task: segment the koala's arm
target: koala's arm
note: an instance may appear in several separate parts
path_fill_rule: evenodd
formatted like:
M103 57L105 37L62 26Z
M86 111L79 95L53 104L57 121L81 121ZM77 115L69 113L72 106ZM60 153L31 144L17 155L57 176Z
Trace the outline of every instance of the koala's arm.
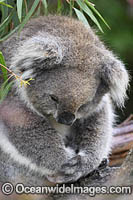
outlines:
M35 115L28 110L22 105L17 102L13 101L15 102L9 101L5 101L0 107L0 148L3 153L8 155L19 167L23 169L24 167L34 172L34 170L40 174L40 176L50 175L58 173L62 165L67 162L73 155L65 149L64 143L62 139L55 129L52 128L47 120L48 119L43 119ZM6 168L4 168L5 172L8 169L9 162ZM9 177L5 177L7 181Z
M77 121L75 125L75 131L77 132L77 136L76 139L78 155L82 156L81 157L81 169L83 173L83 174L87 174L95 169L99 166L103 159L108 158L111 149L112 129L112 114L111 107L108 103L108 102L103 104L103 106L99 111L94 113L86 119L81 120L83 119L77 120Z
M62 171L64 174L63 178L60 176L56 178L56 182L63 182L63 180L68 181L74 181L85 175L89 174L92 171L97 168L104 159L108 158L108 154L109 154L111 149L112 129L112 110L108 97L101 103L103 104L100 109L99 109L94 113L90 116L85 119L81 119L77 120L76 121L73 126L73 131L75 132L75 136L74 147L72 144L72 148L75 148L76 153L77 151L77 156L72 158L68 162L63 165L62 166ZM74 163L75 161L75 165L73 168L71 165L72 161ZM70 144L71 146L71 142L70 140Z

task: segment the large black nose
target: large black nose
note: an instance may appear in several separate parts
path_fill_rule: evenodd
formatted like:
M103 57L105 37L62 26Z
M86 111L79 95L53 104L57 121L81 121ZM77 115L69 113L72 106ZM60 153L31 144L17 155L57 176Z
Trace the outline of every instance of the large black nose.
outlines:
M62 113L58 116L58 117L57 121L62 124L68 125L72 125L73 122L75 118L75 115L70 112L64 112Z

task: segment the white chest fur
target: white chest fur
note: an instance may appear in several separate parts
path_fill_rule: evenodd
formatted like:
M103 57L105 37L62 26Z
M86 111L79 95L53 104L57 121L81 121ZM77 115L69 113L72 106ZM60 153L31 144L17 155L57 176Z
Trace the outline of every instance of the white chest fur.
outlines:
M53 117L50 117L49 119L52 127L63 137L65 137L65 136L70 134L71 128L72 127L62 124L61 124L57 122L56 121Z
M65 139L66 136L70 134L71 131L72 133L71 127L66 125L61 124L57 122L56 121L53 117L50 117L49 119L52 127L58 132L63 139ZM70 147L69 146L67 147L66 148L64 144L64 149L69 157L69 159L70 159L76 155L74 150Z

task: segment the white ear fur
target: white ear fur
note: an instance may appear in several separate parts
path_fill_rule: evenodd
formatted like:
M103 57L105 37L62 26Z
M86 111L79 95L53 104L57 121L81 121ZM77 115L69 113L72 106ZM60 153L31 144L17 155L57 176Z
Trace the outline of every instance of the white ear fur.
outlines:
M124 106L124 101L127 96L126 91L128 87L129 81L129 77L128 73L125 68L122 62L114 58L109 58L108 56L109 59L107 63L103 65L103 69L102 69L104 80L108 85L111 97L115 103L119 106Z
M44 67L48 66L50 69L50 66L53 66L53 64L58 64L62 61L64 54L63 56L63 51L60 39L54 36L50 35L46 33L45 34L40 32L38 35L34 36L31 38L27 40L20 45L17 50L17 54L12 58L10 67L13 71L19 73L23 68L23 71L28 71L28 73L32 71L33 71L32 65L33 67L34 62L47 62L46 66ZM30 75L32 74L31 72Z

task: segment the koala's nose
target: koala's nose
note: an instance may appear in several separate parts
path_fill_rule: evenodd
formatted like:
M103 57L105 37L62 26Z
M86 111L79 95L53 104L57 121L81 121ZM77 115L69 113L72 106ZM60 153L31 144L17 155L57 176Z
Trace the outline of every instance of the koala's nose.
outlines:
M75 118L75 115L69 112L64 112L59 115L57 120L58 122L59 123L67 125L72 125L73 122Z

